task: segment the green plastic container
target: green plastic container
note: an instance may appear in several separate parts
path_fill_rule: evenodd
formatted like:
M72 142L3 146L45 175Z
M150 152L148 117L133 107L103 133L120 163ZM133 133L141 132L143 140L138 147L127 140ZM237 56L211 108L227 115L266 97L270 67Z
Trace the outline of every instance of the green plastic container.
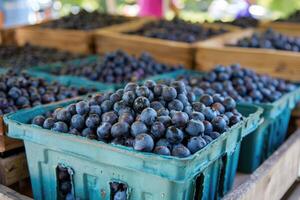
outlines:
M204 199L218 199L229 189L232 184L236 170L240 144L243 137L257 128L260 121L261 108L254 106L238 106L239 111L246 117L243 121L237 124L197 153L186 158L178 158L134 151L130 148L122 146L109 144L73 135L55 132L27 124L34 116L45 113L50 110L75 102L69 101L21 111L5 116L5 121L8 125L8 136L24 140L30 173L32 186L35 199L57 199L57 191L56 168L59 164L70 167L74 173L72 176L74 196L81 199L110 199L110 182L120 182L128 185L128 199L133 200L175 200Z
M296 89L296 90L285 95L277 101L272 103L268 103L254 104L257 106L262 107L264 111L263 115L264 121L259 127L259 128L244 138L241 145L241 151L239 161L238 170L244 173L251 173L261 165L263 161L267 159L285 140L290 118L291 112L292 110L300 99L300 88ZM195 71L187 70L183 70L176 74L169 74L168 78L176 78L183 75L201 76L205 73ZM163 76L158 76L156 80L165 79ZM251 104L242 104L245 105L253 105Z
M294 91L284 95L284 96L275 102L271 103L263 104L256 104L264 109L263 117L265 121L260 125L258 129L251 133L243 139L241 149L241 154L240 156L238 170L245 173L252 173L256 169L283 143L286 137L287 131L292 110L296 107L297 102L299 102L300 98L300 87Z

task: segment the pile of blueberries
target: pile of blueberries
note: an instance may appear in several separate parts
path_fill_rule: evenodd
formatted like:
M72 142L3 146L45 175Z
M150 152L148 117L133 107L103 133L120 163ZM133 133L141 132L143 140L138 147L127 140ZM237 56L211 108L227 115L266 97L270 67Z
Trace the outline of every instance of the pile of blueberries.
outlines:
M98 81L106 83L123 83L133 81L137 81L150 76L164 73L169 72L182 68L182 66L170 66L160 63L156 62L148 53L144 53L138 57L131 56L120 50L116 50L118 51L108 53L101 59L90 61L88 60L75 64L71 62L63 64L62 67L54 69L51 73L58 75L68 75L83 76L89 79L94 81Z
M230 97L224 98L219 95L202 95L199 101L196 101L196 96L192 91L188 91L183 81L174 81L167 85L159 84L151 80L147 80L142 86L135 83L129 83L122 89L120 89L113 93L103 93L95 95L89 99L77 102L63 108L58 108L50 114L43 115L39 115L32 119L31 123L44 128L59 132L72 134L109 143L131 147L136 151L151 152L163 155L170 155L181 158L186 157L197 152L218 137L232 126L243 119L242 115L237 111L235 100Z
M70 200L75 200L72 194L72 186L70 172L69 174L68 168L64 167L65 166L58 165L56 170L57 170L58 188L59 199Z
M227 22L219 21L215 21L215 23L229 24L232 25L237 26L243 28L257 27L259 23L259 20L256 19L252 17L242 17L238 18L233 20L234 21Z
M0 65L3 67L14 67L23 68L31 66L43 65L46 64L61 61L65 61L82 57L82 55L71 54L71 53L51 48L40 47L27 44L23 45L25 46L19 47L21 46L11 45L1 45L0 48Z
M42 79L38 78L31 77L25 73L19 73L8 71L6 74L0 75L0 115L13 112L23 108L26 108L58 101L86 94L93 91L95 91L91 89L79 88L63 86L56 82L49 83Z
M240 65L235 64L227 67L220 65L203 76L192 76L186 75L177 78L183 81L188 85L189 85L188 89L193 91L198 97L204 94L213 94L218 93L224 96L228 96L232 97L235 101L239 102L256 103L264 103L273 102L277 100L287 93L295 90L297 86L287 81L276 78L273 78L267 75L260 75L249 69L245 68L241 68Z
M58 28L65 29L86 30L90 30L98 28L101 28L109 26L126 22L130 20L128 17L111 15L103 13L100 13L96 11L92 12L88 12L84 10L82 10L77 14L72 14L64 17L57 20L52 21L41 26L45 28L58 29Z
M296 11L290 15L286 18L284 19L280 19L276 21L287 22L300 23L300 10L298 10Z
M191 43L203 40L216 35L221 34L227 31L221 28L219 29L207 28L197 23L194 23L182 20L178 18L175 18L171 21L165 20L161 20L150 22L146 24L138 30L127 33L132 34L139 35L152 38L156 38L175 41L182 42Z
M271 29L269 29L261 33L255 33L250 37L246 37L239 40L235 46L246 48L261 48L272 49L283 50L287 51L300 52L300 37L294 37L285 35L275 31Z

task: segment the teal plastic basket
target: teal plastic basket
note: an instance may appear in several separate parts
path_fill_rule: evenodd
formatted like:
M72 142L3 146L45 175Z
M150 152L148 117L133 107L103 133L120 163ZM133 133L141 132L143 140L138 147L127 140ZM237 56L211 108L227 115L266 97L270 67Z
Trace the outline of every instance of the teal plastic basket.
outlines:
M300 99L300 88L285 95L277 101L273 103L268 103L254 104L257 106L262 107L264 111L263 115L264 121L257 130L253 132L244 138L241 145L241 151L239 161L238 170L244 173L251 173L261 165L263 161L267 159L285 140L289 123L291 112L292 110ZM176 74L171 74L167 77L160 76L156 77L157 80L169 78L173 79L179 76L189 75L196 76L201 76L205 73L195 71L187 70L183 70ZM251 104L240 104L243 105L253 105Z
M240 156L238 170L245 173L251 173L261 165L273 152L277 150L279 146L283 143L286 137L287 131L292 110L300 100L300 87L294 91L287 94L275 102L267 104L256 104L264 109L263 117L265 121L260 125L258 129L251 133L243 139L241 149L241 154Z
M132 148L117 145L107 144L102 142L68 134L55 132L27 124L34 116L45 113L58 107L65 106L75 101L69 101L21 111L5 116L5 121L8 125L8 135L13 138L24 139L32 186L35 199L52 200L57 198L56 166L61 165L69 167L74 172L72 176L73 194L76 198L85 199L110 199L110 182L119 182L127 185L128 199L133 200L149 199L160 200L219 199L231 187L236 170L239 148L242 138L257 127L260 120L261 108L254 106L238 106L239 111L246 117L241 121L197 153L185 158L178 158L134 151Z

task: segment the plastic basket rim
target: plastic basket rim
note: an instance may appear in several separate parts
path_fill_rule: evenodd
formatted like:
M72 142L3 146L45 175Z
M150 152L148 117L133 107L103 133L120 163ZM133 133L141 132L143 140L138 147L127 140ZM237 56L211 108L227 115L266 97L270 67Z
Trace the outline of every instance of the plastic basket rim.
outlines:
M35 125L22 123L12 119L14 116L20 114L20 112L25 112L31 110L35 110L44 107L44 108L53 107L59 107L63 103L64 103L63 107L72 103L74 103L83 99L79 97L78 98L64 101L62 102L56 102L52 104L45 105L28 109L24 109L17 113L11 113L4 115L4 122L10 121L16 124L24 126L31 129L35 129L37 128L42 130L49 135L58 135L58 137L62 137L75 139L79 142L86 141L103 146L110 149L112 148L115 149L115 148L124 153L124 151L129 155L138 157L142 157L144 159L150 158L160 160L169 160L181 162L188 162L195 159L204 151L211 148L218 141L226 139L227 135L233 130L242 128L252 116L257 115L255 114L262 115L263 109L257 106L253 105L246 105L256 109L255 112L251 113L240 122L229 128L229 130L223 133L216 139L211 142L203 148L187 157L181 158L173 156L169 156L161 155L150 152L145 152L137 151L132 148L121 145L117 145L96 140L89 139L81 136L77 136L67 133L63 133L55 131L42 128Z

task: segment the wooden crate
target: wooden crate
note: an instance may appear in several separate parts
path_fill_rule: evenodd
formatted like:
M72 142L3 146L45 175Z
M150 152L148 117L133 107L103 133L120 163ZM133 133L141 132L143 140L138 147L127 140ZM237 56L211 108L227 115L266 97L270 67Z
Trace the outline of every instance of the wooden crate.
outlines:
M299 31L300 29L300 23L285 22L281 22L273 21L275 22L270 21L272 22L262 22L259 26L263 28L270 28L278 30L286 30Z
M47 22L43 23L19 28L16 32L16 40L19 45L24 45L25 43L29 43L33 45L43 46L47 47L56 48L62 50L69 51L75 53L81 53L85 54L94 53L94 40L93 35L95 31L112 27L117 26L115 25L98 29L88 30L87 31L83 30L59 29L44 28L40 27ZM128 18L133 20L136 18Z
M24 179L28 177L29 177L29 175L26 157L24 152L21 152L21 153L3 158L0 158L0 183L4 185L8 186L23 180Z
M159 61L163 63L170 64L174 65L181 64L188 68L193 68L194 64L195 56L195 46L198 42L191 44L182 42L172 41L154 38L150 38L138 35L126 34L126 32L134 31L139 29L145 24L155 20L156 19L150 18L144 18L134 21L130 22L113 27L103 30L97 31L95 35L96 48L96 52L102 54L119 49L121 49L131 54L139 55L143 52L148 52L155 58ZM223 27L230 31L239 30L239 28L231 26L212 24L203 24L203 26L215 28L219 28Z
M16 40L15 36L16 28L10 28L6 29L1 29L0 32L0 45L16 44Z
M0 153L1 153L18 148L23 146L23 142L20 140L13 139L6 136L6 130L7 128L3 120L3 116L0 116Z
M28 197L17 192L12 189L9 188L3 185L0 185L0 199L3 200L32 200L32 198Z
M238 174L235 180L235 188L228 194L224 198L224 200L280 200L288 191L291 186L299 179L300 161L300 129L290 136L287 141L252 174L250 175L242 174Z
M216 64L221 64L226 65L235 63L239 63L245 67L249 67L253 69L259 73L269 74L269 75L286 79L296 81L300 81L300 53L294 52L277 50L267 49L250 48L246 48L227 46L229 44L235 44L238 40L242 38L251 36L254 32L258 31L262 31L264 29L246 29L248 30L243 30L225 34L203 42L197 45L196 58L196 69L201 70L207 71L215 67ZM295 36L299 35L300 31L284 30L279 31L288 35Z

